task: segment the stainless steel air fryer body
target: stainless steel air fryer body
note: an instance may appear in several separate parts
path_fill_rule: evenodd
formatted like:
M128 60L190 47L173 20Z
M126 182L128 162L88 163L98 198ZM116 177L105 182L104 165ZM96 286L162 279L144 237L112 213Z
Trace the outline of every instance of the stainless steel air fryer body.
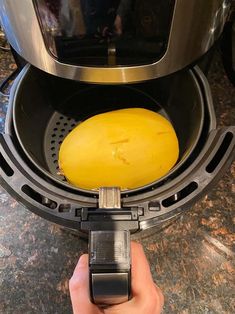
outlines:
M12 47L27 61L37 67L51 74L65 78L94 83L127 83L143 81L167 75L181 69L195 61L209 49L221 33L229 10L230 0L114 0L110 1L100 0L65 0L61 1L45 0L0 0L0 19Z

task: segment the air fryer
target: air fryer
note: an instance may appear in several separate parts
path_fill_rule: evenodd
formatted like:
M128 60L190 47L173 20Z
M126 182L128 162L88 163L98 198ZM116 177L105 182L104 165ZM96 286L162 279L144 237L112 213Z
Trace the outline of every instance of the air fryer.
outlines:
M0 135L0 182L13 197L33 212L49 220L74 230L89 238L90 293L92 301L98 304L116 304L130 299L131 262L130 257L130 237L146 230L159 228L188 209L213 185L233 159L235 152L235 127L217 128L211 95L207 80L199 68L194 65L199 57L206 53L221 34L230 6L230 1L215 0L163 0L159 1L123 0L110 2L102 0L77 1L69 0L56 2L47 0L0 0L0 18L11 45L16 52L29 62L21 71L15 80L11 91L4 133ZM81 189L70 185L64 177L58 174L58 153L60 145L65 137L76 125L95 114L121 108L136 107L136 103L141 107L150 109L163 115L173 124L179 140L180 152L179 160L171 171L160 179L135 189L122 191L117 187L108 188L102 187L97 191Z

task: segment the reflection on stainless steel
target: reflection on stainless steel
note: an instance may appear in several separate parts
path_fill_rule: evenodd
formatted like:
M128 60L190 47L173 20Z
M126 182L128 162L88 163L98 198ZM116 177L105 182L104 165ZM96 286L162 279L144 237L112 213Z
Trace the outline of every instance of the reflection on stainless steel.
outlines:
M8 43L4 33L1 27L1 23L0 26L0 49L4 51L10 51L10 47Z
M115 43L110 43L108 46L108 65L111 66L115 66L116 64L116 50Z
M128 301L128 274L126 273L119 273L115 272L117 273L98 273L92 274L91 280L92 282L93 295L94 297L93 298L96 304L110 304L108 305L122 303ZM106 291L104 293L104 286L112 287L112 290ZM116 282L116 285L112 284Z
M137 65L151 63L159 59L166 49L169 32L174 0L162 0L158 1L152 0L145 1L141 0L67 0L55 3L53 0L35 0L35 7L45 41L47 47L58 60L63 63L86 66L94 66ZM59 27L61 32L54 32L50 31L54 22L55 19ZM113 53L110 47L115 47L115 54ZM46 17L51 15L51 21Z
M207 43L205 41L205 46L209 47L207 48L209 49L210 47L219 36L221 33L223 29L223 27L226 21L227 17L229 13L230 7L230 2L229 0L225 0L215 13L212 26L211 27L209 31L210 35L210 36Z
M151 79L169 74L183 68L194 61L208 50L221 33L228 11L229 5L229 1L225 0L176 0L172 20L169 38L166 51L162 57L156 62L152 61L144 65L122 66L111 67L104 63L102 66L90 66L72 65L63 61L59 61L49 52L41 30L32 0L24 0L20 1L8 0L0 0L0 19L7 35L9 41L16 51L21 55L29 62L39 68L52 74L66 78L94 83L115 83L136 82ZM73 25L74 31L81 35L88 32L88 26L91 28L94 26L87 24L85 16L79 18L80 25ZM142 22L143 28L139 30L140 34L145 29L145 34L151 34L151 30L148 26L150 19L147 15ZM119 20L115 18L114 22L117 31L121 36L124 31ZM82 15L78 5L76 16ZM107 34L107 30L103 28L103 34ZM68 4L73 1L65 0L64 2ZM52 43L50 49L55 49ZM108 49L106 49L107 52L106 59L108 55ZM84 2L80 0L80 5ZM158 55L155 60L159 59Z
M83 15L82 13L81 2L80 0L70 0L66 1L62 1L61 3L61 7L59 13L59 19L62 31L63 32L64 32L66 36L70 37L75 36L81 36L85 35L86 31L86 28Z

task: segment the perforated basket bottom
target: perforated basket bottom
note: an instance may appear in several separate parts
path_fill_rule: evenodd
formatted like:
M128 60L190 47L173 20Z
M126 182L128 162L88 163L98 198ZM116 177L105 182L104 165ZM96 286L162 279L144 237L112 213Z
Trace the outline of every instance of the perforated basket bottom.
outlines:
M65 137L81 122L57 112L54 112L48 124L47 128L45 132L44 143L44 149L45 155L44 157L48 167L48 169L55 177L61 181L66 181L65 177L59 173L59 166L58 162L60 145L61 145Z

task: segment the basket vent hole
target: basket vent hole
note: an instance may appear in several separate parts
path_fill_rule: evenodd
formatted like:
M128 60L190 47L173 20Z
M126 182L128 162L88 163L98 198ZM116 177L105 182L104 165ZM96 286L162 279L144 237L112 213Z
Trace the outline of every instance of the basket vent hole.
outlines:
M71 205L69 204L61 204L58 209L59 212L70 212L71 209Z
M1 168L8 177L9 177L13 176L14 172L5 159L1 153L0 154L0 166Z
M61 120L65 118L62 116L59 117L60 121Z
M27 185L23 185L21 189L23 193L24 193L29 197L38 203L49 208L54 209L57 207L57 203L55 201L51 200L48 198L42 195L33 189L29 186Z
M65 129L61 129L61 132L65 132Z
M57 123L56 121L56 125L60 125L60 124L59 120Z
M59 129L57 128L52 129L55 131L56 131Z
M149 210L152 211L160 211L160 206L159 202L155 201L151 201L150 203L149 201Z
M56 135L54 132L52 135L53 138L57 136Z
M67 126L68 124L69 123L64 123L64 126Z
M230 132L228 132L225 136L219 148L214 156L207 166L206 169L207 172L210 173L214 172L217 167L223 158L226 153L228 149L230 144L231 144L233 138L233 134Z
M54 145L52 148L51 146L51 150L54 151L55 149Z
M178 192L172 195L166 199L162 201L162 205L167 208L177 203L188 196L192 193L198 188L198 184L197 183L193 181L181 190Z

